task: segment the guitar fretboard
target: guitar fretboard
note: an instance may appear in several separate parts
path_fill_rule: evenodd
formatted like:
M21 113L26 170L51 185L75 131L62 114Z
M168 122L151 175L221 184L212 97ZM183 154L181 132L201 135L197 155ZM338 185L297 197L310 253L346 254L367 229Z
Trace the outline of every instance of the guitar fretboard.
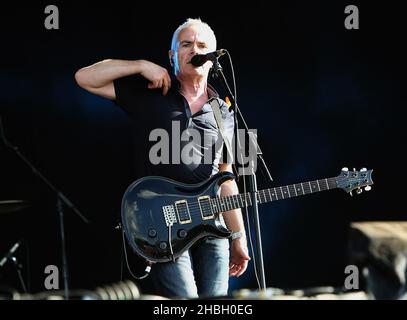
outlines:
M290 198L337 188L336 178L326 178L317 180L295 184L272 188L257 191L257 202L261 204ZM252 197L250 193L243 193L240 194L215 198L210 199L213 212L218 213L248 206L252 206Z

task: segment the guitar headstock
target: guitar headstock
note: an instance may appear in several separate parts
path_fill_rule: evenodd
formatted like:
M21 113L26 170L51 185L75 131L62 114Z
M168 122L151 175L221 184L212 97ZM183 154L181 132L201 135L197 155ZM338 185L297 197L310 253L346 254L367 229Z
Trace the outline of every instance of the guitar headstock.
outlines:
M345 166L341 172L336 178L337 188L341 188L352 195L352 191L356 189L356 193L359 194L363 191L362 189L364 186L364 190L367 191L371 190L371 185L373 184L372 177L372 170L367 170L366 168L362 168L360 171L356 171L354 168L353 171L349 171Z

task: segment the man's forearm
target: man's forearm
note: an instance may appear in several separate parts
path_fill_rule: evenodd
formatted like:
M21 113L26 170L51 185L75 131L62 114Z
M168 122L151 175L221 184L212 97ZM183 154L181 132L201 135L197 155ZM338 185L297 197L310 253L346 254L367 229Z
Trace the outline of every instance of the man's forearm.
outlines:
M95 88L100 88L105 86L111 83L115 80L119 78L134 74L142 73L143 60L126 60L108 59L99 62L87 67L85 67L77 71L75 75L76 80L82 87Z
M245 236L245 229L242 214L240 209L235 209L222 213L226 224L229 229L234 232L242 231ZM227 196L239 194L239 191L236 183L233 179L232 181L228 181L222 184L221 189L221 196Z

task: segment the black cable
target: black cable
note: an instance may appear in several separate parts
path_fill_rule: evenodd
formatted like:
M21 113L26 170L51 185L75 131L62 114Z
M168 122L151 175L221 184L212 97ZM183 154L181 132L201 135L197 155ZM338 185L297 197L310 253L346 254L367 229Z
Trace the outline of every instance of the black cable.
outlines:
M147 261L147 266L146 266L144 275L138 277L134 275L129 265L126 247L124 231L122 229L122 241L125 259L127 268L132 277L138 280L140 280L144 279L150 274L152 262Z

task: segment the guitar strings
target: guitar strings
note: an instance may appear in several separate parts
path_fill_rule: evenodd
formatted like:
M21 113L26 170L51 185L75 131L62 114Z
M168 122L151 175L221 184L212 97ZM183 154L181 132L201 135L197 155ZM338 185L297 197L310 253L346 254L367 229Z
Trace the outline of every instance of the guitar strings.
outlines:
M327 186L319 183L323 179L285 186L277 187L258 191L258 201L261 205L263 202L262 197L265 199L264 203L280 200L303 195L313 193L311 185L313 185L315 190L315 186L317 182L318 188L317 192L332 189L333 187L329 188L329 182L334 182L331 180L335 178L328 178ZM212 198L209 200L215 201L219 201L212 207L217 208L227 209L225 210L217 211L217 213L224 212L243 207L245 205L242 198L246 194L241 194L237 195L233 195L220 198ZM199 202L192 202L188 204L189 214L192 216L197 216L202 215L201 210L201 206ZM245 198L251 202L250 194L247 192ZM208 208L212 211L212 208L207 204L202 204L202 206L206 206ZM277 189L280 189L281 198L278 195ZM283 188L287 189L288 193L288 198L287 196L287 192L283 191ZM302 185L301 189L296 186L300 184ZM296 190L303 192L298 194ZM235 202L239 205L235 208ZM276 199L274 201L273 196L275 195ZM272 189L273 191L272 195L270 194ZM241 197L238 199L232 197ZM232 208L229 208L230 204L232 205ZM291 186L291 192L289 191ZM242 204L239 203L239 199L240 201ZM283 195L286 194L286 197Z
M263 204L263 199L265 200L264 202L270 202L290 198L307 194L313 193L311 189L309 188L304 188L304 192L299 194L297 192L293 193L292 191L288 193L288 198L287 196L287 192L280 190L281 197L279 197L277 192L273 192L271 195L269 190L260 190L258 193L258 202ZM243 200L241 195L245 194L240 194L236 195L227 196L219 198L219 197L215 198L211 198L212 201L218 201L214 206L221 207L229 207L229 205L235 206L236 201L239 207L244 205ZM199 202L191 202L187 204L189 209L199 209L200 207ZM322 191L329 190L329 188L322 187L316 192ZM251 195L247 193L245 198L251 202ZM273 199L274 195L276 199ZM207 205L206 203L202 205ZM283 195L286 194L286 197ZM241 205L239 202L240 199ZM232 210L232 208L228 210ZM235 197L241 197L239 198Z

